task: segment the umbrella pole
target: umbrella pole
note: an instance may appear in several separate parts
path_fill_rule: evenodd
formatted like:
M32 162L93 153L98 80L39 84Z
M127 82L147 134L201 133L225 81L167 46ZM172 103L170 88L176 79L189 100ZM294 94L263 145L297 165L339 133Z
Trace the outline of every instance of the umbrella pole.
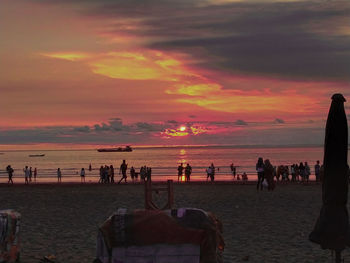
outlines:
M341 251L335 251L336 257L335 258L335 262L337 263L341 263Z

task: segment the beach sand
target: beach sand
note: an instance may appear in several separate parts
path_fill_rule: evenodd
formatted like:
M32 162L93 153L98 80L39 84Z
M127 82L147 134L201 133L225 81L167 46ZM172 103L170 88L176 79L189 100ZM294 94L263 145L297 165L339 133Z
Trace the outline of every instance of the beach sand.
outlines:
M175 202L175 207L194 207L214 212L223 223L226 247L224 253L224 262L243 262L249 257L248 262L331 262L331 252L321 250L319 246L308 241L308 235L313 228L319 213L321 204L321 184L299 185L278 185L274 192L257 192L254 184L245 185L227 184L194 183L189 185L183 184L174 186ZM50 185L30 185L0 186L0 199L1 209L13 208L22 214L21 228L21 262L37 262L44 256L52 254L57 257L57 262L92 262L95 257L95 244L98 226L119 207L134 209L144 207L144 185L129 185L65 184L60 185L52 184ZM346 259L350 257L350 251L346 250L342 253Z

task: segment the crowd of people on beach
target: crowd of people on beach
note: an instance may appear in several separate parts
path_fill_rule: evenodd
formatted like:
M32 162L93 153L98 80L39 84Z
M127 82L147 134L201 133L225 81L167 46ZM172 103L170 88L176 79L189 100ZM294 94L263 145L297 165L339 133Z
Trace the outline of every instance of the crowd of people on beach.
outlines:
M261 190L265 188L272 191L276 186L277 182L283 183L290 182L301 182L308 183L311 174L311 170L308 162L301 162L298 164L273 166L267 158L264 162L261 156L256 164L257 178L257 189ZM137 182L140 176L140 181L144 181L151 180L152 168L145 165L140 167L138 173L133 166L129 169L125 159L123 160L119 168L120 179L116 182L115 179L115 169L112 164L110 165L102 165L99 169L99 178L98 183L104 184L123 183L121 182L127 183L128 173L129 173L132 182ZM181 162L177 168L178 181L191 182L192 167L188 162L186 166ZM24 183L27 184L31 183L32 181L36 182L38 172L37 168L25 166L23 170L24 174ZM246 172L241 173L241 175L237 173L237 167L232 162L229 167L234 181L248 182L248 176ZM205 169L206 177L206 181L214 182L216 173L220 168L211 163L209 167ZM316 183L322 181L322 173L323 167L318 160L314 166ZM5 168L8 175L8 184L13 184L14 169L9 165ZM81 183L85 183L86 172L85 168L81 168L80 173ZM57 181L58 183L62 182L62 172L60 168L57 168ZM92 168L91 162L88 167L88 170L91 174Z
M129 171L130 177L132 182L134 182L138 181L139 175L141 180L142 181L151 180L152 168L150 167L144 166L140 167L140 168L139 172L136 172L135 168L132 166ZM100 178L98 182L99 183L111 183L111 184L115 183L114 177L115 175L115 171L113 165L102 165L100 168L100 174L99 172ZM127 183L127 179L128 165L124 159L120 166L119 171L119 175L121 175L121 177L119 181L118 180L118 184L123 183L121 182ZM86 182L85 181L85 172L84 168L81 169L81 173L82 181ZM90 163L89 170L90 172L92 169Z
M267 158L264 162L262 157L259 157L256 165L256 169L258 178L257 186L257 190L263 190L263 188L267 188L270 191L274 190L277 182L299 182L308 183L311 172L310 165L306 162L300 162L299 164L285 165L273 166ZM314 167L315 174L315 178L316 182L322 181L323 165L320 165L320 161L318 159ZM276 178L276 181L273 179Z

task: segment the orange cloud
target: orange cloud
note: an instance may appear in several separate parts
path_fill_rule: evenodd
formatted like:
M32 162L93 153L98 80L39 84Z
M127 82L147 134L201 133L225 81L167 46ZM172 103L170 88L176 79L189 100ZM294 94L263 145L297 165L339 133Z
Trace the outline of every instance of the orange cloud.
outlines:
M216 92L220 91L221 87L217 84L200 84L188 85L180 84L182 85L177 85L175 90L166 90L167 95L168 94L180 94L192 96L204 96L207 94Z
M64 52L42 53L41 55L52 58L74 61L84 60L83 62L88 64L93 73L116 79L137 80L151 80L174 81L178 81L183 76L191 75L192 73L185 69L181 61L171 56L158 51L142 49L144 50L132 51L111 52L99 54L88 54L76 52Z
M280 81L271 79L243 78L233 76L219 75L214 75L215 79L222 79L226 81L225 87L229 87L232 82L234 89L226 89L222 85L207 78L205 73L199 73L198 69L189 69L186 65L186 57L180 56L180 54L166 54L160 51L145 49L138 49L136 50L128 50L95 54L88 54L77 52L69 52L65 53L61 52L47 53L42 55L53 58L74 61L88 65L93 73L114 79L135 80L148 80L167 81L173 83L163 91L169 95L177 95L173 102L178 103L198 106L209 111L215 111L225 113L251 114L256 113L273 113L277 112L291 114L293 115L298 114L313 113L320 109L317 99L307 94L301 94L295 91L301 84ZM185 134L169 131L170 136L183 136ZM250 90L252 86L256 86L260 91L254 90ZM280 91L276 91L277 86L285 87ZM246 91L240 90L242 85L247 87ZM309 85L316 86L315 82ZM270 91L269 85L274 91Z
M185 95L183 97L177 99L178 102L192 104L202 107L209 110L231 113L250 112L271 112L276 111L288 113L303 113L312 112L315 110L310 106L315 106L317 103L316 99L301 95L293 91L282 92L278 93L273 93L268 90L262 92L252 91L244 91L224 89L218 84L212 83L204 83L200 84L179 85L175 89L165 91L169 94Z

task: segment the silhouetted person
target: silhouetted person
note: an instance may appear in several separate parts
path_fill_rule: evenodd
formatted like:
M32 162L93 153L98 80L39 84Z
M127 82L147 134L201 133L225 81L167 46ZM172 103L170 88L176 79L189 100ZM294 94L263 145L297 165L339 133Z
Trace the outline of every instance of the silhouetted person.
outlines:
M231 172L233 176L234 179L236 176L236 168L233 163L231 163L230 168Z
M212 172L212 169L210 165L206 170L207 176L207 182L208 180L211 176Z
M80 172L81 182L81 183L85 183L85 170L83 167Z
M309 181L309 177L311 173L311 170L307 162L306 161L304 166L305 168L305 177L307 183Z
M109 168L106 164L103 170L104 172L104 183L108 183L110 182L110 178L109 175L110 177Z
M304 182L305 180L305 167L302 162L300 162L299 167L299 173L302 181Z
M182 177L184 168L183 165L183 163L181 163L178 167L177 171L178 169L178 181L180 181Z
M60 168L58 168L57 171L57 177L59 184L61 181L62 174Z
M244 181L248 181L248 177L246 173L247 172L243 172L242 177L243 182Z
M262 183L264 179L264 165L263 158L259 157L256 166L257 176L258 174L257 190L259 190L259 186L260 186L260 190L263 190L263 186Z
M28 166L24 166L26 167L23 169L25 177L25 184L29 184L29 176L30 172Z
M33 172L32 171L32 167L30 167L29 172L29 179L30 183L32 180L32 176Z
M152 169L151 167L147 167L146 171L146 175L147 181L151 181Z
M98 183L103 183L104 181L104 168L102 165L99 170L100 179L99 179Z
M134 182L136 175L136 173L134 167L132 166L130 170L130 174L132 181L133 182Z
M8 183L9 185L11 181L11 184L13 184L13 180L12 179L14 170L13 169L11 166L12 165L8 165L6 169L8 174Z
M122 177L118 183L119 185L124 178L125 182L126 183L127 183L126 178L127 180L127 165L125 160L123 160L122 164L120 166L119 174L123 173L122 174Z
M275 186L274 177L274 169L272 165L269 160L270 159L266 159L264 163L264 177L267 181L268 185L268 190L270 191L274 190Z
M33 175L34 173L34 182L36 182L37 173L37 169L35 166L34 170Z
M146 172L147 174L146 167L147 166L142 166L140 169L140 180L145 181L146 177Z
M92 166L90 162L89 167L89 171L92 171Z
M110 170L110 182L113 183L114 183L114 177L115 173L113 165L110 165L109 172Z
M316 182L319 182L320 180L320 171L321 165L320 167L320 162L321 161L317 160L316 164L314 168L315 168L315 172Z
M187 163L186 167L185 168L185 173L186 181L190 181L190 177L192 172L192 167Z

